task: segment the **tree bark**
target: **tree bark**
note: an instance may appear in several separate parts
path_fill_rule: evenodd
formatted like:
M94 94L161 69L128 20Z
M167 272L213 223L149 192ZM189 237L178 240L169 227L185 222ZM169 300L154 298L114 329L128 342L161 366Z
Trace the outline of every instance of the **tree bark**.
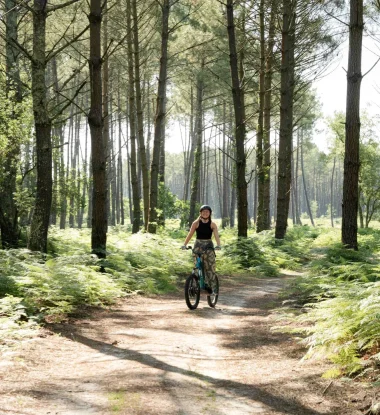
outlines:
M187 159L187 167L185 172L184 195L183 200L188 201L188 195L191 181L191 177L194 159L194 155L196 146L196 141L194 131L194 105L193 88L191 85L190 96L190 114L189 137L189 144L191 148L189 152L189 156Z
M133 212L132 233L136 233L139 232L141 211L140 206L140 195L138 183L137 166L136 137L136 126L135 91L134 75L133 52L133 48L131 16L131 5L130 0L127 0L127 27L128 37L127 41L128 45L128 63L129 85L129 114L130 136L131 149L130 160L131 181L133 205Z
M107 145L104 138L103 133L102 90L102 69L101 46L101 23L102 19L101 8L101 0L91 0L89 17L90 27L90 56L89 61L91 100L91 104L88 120L91 136L92 156L93 190L92 226L91 243L92 252L102 258L106 258L107 224L107 188L106 165L106 151Z
M197 79L197 83L196 110L195 129L196 145L193 168L192 173L192 177L190 199L190 209L189 213L188 226L190 227L192 223L195 219L196 213L196 203L200 185L201 166L202 154L202 147L203 127L202 123L203 117L203 96L204 88L203 81L201 73ZM202 66L203 69L203 63Z
M138 20L136 0L132 0L133 28L134 52L134 68L135 82L136 100L137 122L137 134L139 145L139 151L142 173L142 191L144 211L144 226L147 231L149 216L149 179L147 159L144 138L143 110L142 103L142 98L140 80L140 53Z
M294 58L295 36L295 1L289 0L284 0L283 5L282 49L281 70L281 90L280 113L280 128L278 166L278 183L277 206L277 216L275 234L276 239L284 239L286 233L291 187L291 156L293 125L293 106L294 84Z
M34 0L33 19L33 49L32 72L32 92L36 142L37 174L37 185L35 202L28 244L28 248L33 251L38 251L47 252L47 239L52 198L52 155L51 132L51 120L48 115L47 110L47 89L45 80L46 72L46 58L45 54L46 42L46 25L47 13L45 0Z
M359 191L358 193L359 170L360 111L360 91L362 76L361 69L361 65L363 26L363 0L350 0L349 48L347 78L347 88L346 107L345 138L344 174L343 187L342 220L342 232L341 236L343 245L350 249L358 250L357 233L357 222Z
M226 154L227 150L226 139L227 134L226 131L226 103L227 102L223 101L223 131L222 133L223 137L222 168L222 198L222 228L226 228L230 222L228 210L228 179L227 158Z
M247 209L248 205L247 198L246 164L245 141L246 137L245 114L243 89L239 78L237 53L236 48L235 29L233 12L233 0L227 0L226 9L227 7L227 27L229 44L231 77L232 83L232 90L235 119L236 160L236 179L237 197L238 219L238 237L247 237L248 225L248 214Z
M265 38L264 15L264 0L260 0L259 13L260 29L260 60L259 83L259 109L257 130L256 137L256 166L258 190L258 203L256 225L257 234L265 229L264 224L265 221L264 216L264 178L263 153L263 122L264 110L265 88Z
M263 152L264 150L263 171L263 228L269 230L271 226L270 201L270 195L271 179L270 175L271 163L271 145L270 141L271 123L272 91L273 52L275 40L275 29L277 14L278 0L272 0L271 12L270 17L268 39L268 44L266 54L266 61L264 83L264 88L265 92L264 99L264 111L263 115L264 119L263 132Z
M161 4L162 20L161 43L161 53L157 95L155 120L154 137L153 152L151 168L150 189L150 197L149 216L148 231L151 233L156 233L157 227L157 217L158 195L159 167L161 142L164 138L163 136L166 114L166 97L167 77L168 55L169 25L170 0L163 0Z

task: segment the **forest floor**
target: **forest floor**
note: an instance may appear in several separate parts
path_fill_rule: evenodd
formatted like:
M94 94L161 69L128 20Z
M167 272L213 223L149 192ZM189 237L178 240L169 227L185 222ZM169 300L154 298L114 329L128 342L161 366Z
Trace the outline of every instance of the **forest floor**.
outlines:
M260 279L234 279L230 277L221 277L222 286L219 301L215 309L208 307L204 293L196 311L187 310L182 289L176 294L149 297L137 295L124 299L108 310L86 310L66 323L43 329L33 338L19 343L2 354L0 365L0 415L32 414L87 415L91 414L112 415L197 415L201 414L226 415L274 414L311 415L350 415L370 413L369 408L379 392L363 384L347 379L333 380L321 378L322 373L330 367L328 363L302 359L306 351L297 336L273 331L273 327L280 324L276 310L281 304L278 294L290 276L284 275L280 278Z

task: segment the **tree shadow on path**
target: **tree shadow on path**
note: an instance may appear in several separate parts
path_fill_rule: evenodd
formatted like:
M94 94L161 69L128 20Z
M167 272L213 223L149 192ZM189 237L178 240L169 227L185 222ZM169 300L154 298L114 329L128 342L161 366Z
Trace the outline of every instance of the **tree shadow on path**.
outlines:
M195 379L200 379L207 382L215 387L223 388L239 397L251 400L252 402L259 402L281 413L296 415L328 415L330 412L324 412L316 411L306 407L301 403L296 401L293 397L289 399L270 393L257 386L249 385L226 379L218 379L211 376L204 375L197 372L180 368L162 361L148 354L126 349L84 336L80 333L71 331L70 333L60 332L60 335L64 336L71 340L74 340L83 344L106 355L116 357L117 359L135 361L140 363L165 372L174 373L189 377Z

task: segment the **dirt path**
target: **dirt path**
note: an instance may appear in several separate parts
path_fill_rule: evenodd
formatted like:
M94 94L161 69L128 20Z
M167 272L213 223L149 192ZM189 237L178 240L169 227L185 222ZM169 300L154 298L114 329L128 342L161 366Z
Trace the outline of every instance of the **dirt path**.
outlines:
M216 309L209 308L204 295L197 310L191 311L186 308L182 294L150 298L140 296L127 299L111 310L95 312L86 318L54 328L56 335L45 330L39 338L23 343L16 349L3 356L0 367L0 414L34 414L84 415L95 414L188 415L203 414L226 415L275 414L320 414L351 415L363 413L371 392L361 391L353 382L331 381L320 378L326 368L323 364L309 361L301 361L304 351L294 337L270 331L276 323L274 309L279 303L277 294L284 283L284 279L252 279L249 284L229 284L224 280L223 291Z

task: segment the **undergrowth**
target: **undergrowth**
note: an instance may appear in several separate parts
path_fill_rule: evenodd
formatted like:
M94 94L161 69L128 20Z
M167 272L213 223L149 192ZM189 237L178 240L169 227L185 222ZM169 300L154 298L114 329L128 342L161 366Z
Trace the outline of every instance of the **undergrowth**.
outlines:
M192 268L191 257L180 250L181 242L168 235L171 231L157 235L140 233L132 235L127 227L115 227L109 231L107 241L107 259L101 260L89 253L90 230L68 229L64 231L52 228L49 235L49 252L47 258L24 249L0 250L0 337L4 337L17 326L30 327L37 323L63 321L81 305L104 306L112 304L120 297L136 293L157 294L175 290L178 278ZM177 237L185 239L184 234Z
M311 247L312 260L308 266L308 274L292 282L285 294L286 297L291 297L298 302L299 306L303 306L304 313L295 313L294 320L299 326L294 330L306 334L305 342L309 348L307 357L328 357L332 362L336 363L336 367L325 374L326 378L344 375L360 375L368 366L368 357L372 357L374 366L379 365L380 335L380 276L379 272L380 234L379 230L360 230L358 235L359 251L344 249L340 242L340 230L325 229L315 240Z
M304 271L303 276L292 281L284 295L299 306L292 311L296 331L305 333L305 341L309 348L308 356L327 356L338 365L325 376L360 373L364 366L363 357L380 356L380 268L379 264L380 230L359 230L359 251L353 251L342 248L340 241L340 230L321 227L298 226L289 228L285 239L280 241L274 238L274 231L267 231L256 234L251 230L248 239L237 239L235 229L220 229L223 250L217 253L217 271L219 275L248 274L275 277L284 269ZM164 293L178 289L178 282L188 274L193 266L190 252L179 250L188 232L179 229L178 223L169 223L166 229L155 235L140 233L131 236L129 227L117 226L109 230L107 241L107 258L103 261L90 254L90 230L68 229L64 231L52 228L49 235L49 255L45 257L27 250L0 250L0 337L16 339L20 336L28 336L33 328L43 321L63 321L81 305L104 306L112 304L120 297L137 293L152 294ZM293 312L301 308L303 312Z

